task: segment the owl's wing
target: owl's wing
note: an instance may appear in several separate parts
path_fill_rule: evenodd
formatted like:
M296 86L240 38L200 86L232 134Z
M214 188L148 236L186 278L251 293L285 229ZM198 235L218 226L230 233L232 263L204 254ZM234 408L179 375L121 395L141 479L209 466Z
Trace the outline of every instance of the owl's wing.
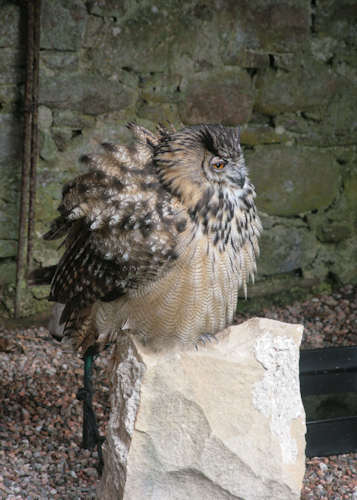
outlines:
M62 203L59 208L60 216L53 221L51 228L44 238L50 240L65 236L64 244L66 249L56 269L51 283L50 300L65 304L61 320L66 322L73 312L85 309L98 300L111 301L148 282L157 278L166 272L177 257L176 250L177 235L184 230L185 220L174 205L168 192L162 188L153 170L151 163L135 168L122 163L116 158L115 147L106 145L107 153L85 158L93 169L88 173L80 176L64 187Z

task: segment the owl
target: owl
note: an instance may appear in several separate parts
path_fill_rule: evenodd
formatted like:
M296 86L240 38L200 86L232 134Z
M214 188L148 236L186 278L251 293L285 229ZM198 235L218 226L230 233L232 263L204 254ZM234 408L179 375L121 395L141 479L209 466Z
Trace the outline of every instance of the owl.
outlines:
M63 188L62 202L58 208L59 214L44 237L47 241L63 237L64 253L57 266L38 271L34 281L51 280L50 300L63 305L60 320L64 328L64 334L72 339L75 348L83 352L93 345L103 346L114 341L124 331L128 330L155 352L181 344L196 345L230 325L236 308L239 287L246 293L248 280L255 280L256 258L259 253L258 241L262 228L254 202L255 190L249 179L240 142L239 129L217 125L197 125L177 131L159 128L155 134L134 123L127 125L133 134L133 143L128 146L103 143L103 153L87 155L81 159L89 166L88 172L77 177Z

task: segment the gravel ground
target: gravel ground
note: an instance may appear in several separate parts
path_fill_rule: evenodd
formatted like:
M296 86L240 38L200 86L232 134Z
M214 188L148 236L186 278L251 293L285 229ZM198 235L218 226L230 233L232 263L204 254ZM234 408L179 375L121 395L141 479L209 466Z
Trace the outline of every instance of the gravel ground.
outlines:
M0 437L1 441L0 458L0 498L8 500L27 499L95 499L95 488L97 480L96 455L80 448L82 415L81 403L76 399L76 392L82 383L82 362L71 353L62 351L61 344L50 338L46 328L40 327L8 330L0 326L0 389L2 404L0 408ZM305 327L303 342L303 348L331 346L357 345L357 288L347 286L332 294L320 296L282 308L274 307L264 310L265 317L293 323L303 323ZM306 461L306 471L301 499L306 500L320 499L325 500L357 500L357 453L328 457L315 457ZM104 369L106 358L110 355L107 351L97 362L94 375L96 387L95 411L103 434L109 411L107 382ZM240 314L236 321L241 322L247 318Z

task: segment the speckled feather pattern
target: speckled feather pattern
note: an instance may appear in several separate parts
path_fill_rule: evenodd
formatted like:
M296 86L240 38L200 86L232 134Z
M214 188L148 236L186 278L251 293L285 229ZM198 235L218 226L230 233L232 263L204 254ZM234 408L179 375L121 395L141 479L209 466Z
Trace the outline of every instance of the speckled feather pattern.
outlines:
M136 140L131 147L103 143L103 153L83 156L90 170L86 173L64 186L59 218L55 219L45 239L64 238L65 251L54 272L51 285L50 300L65 304L61 319L65 324L65 331L73 340L76 347L84 350L95 341L101 345L114 340L123 328L128 328L155 350L181 342L196 343L201 335L217 333L232 322L237 300L238 288L246 289L248 281L254 279L261 226L254 203L255 191L248 177L239 141L238 130L217 125L204 125L182 129L178 132L160 129L156 135L135 124L129 124Z

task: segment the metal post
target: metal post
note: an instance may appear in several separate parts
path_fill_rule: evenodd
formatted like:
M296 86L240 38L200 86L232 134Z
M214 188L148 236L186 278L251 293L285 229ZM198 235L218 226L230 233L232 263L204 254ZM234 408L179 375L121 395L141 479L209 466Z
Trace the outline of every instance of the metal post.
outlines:
M27 34L26 77L24 107L24 138L23 161L21 179L20 206L18 236L16 275L15 318L20 314L22 291L26 282L27 269L31 261L34 215L36 176L36 166L38 155L38 128L37 124L38 113L39 62L40 40L40 20L41 0L24 0L27 17Z

